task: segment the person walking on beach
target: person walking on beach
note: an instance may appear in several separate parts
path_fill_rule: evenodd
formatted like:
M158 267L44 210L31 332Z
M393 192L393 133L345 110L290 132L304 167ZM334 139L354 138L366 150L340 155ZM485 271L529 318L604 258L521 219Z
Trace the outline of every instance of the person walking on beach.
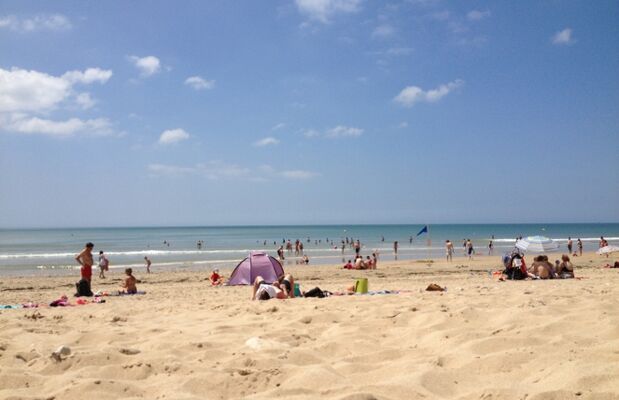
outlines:
M145 262L145 266L146 266L147 273L148 273L152 272L150 271L151 261L146 255L144 258Z
M105 277L104 272L108 270L109 266L109 261L106 256L105 256L103 251L99 251L99 259L98 264L100 271L99 278L104 279L105 279Z
M472 242L470 239L467 239L466 243L466 247L469 261L470 259L471 261L474 253L474 250Z
M577 245L579 252L579 256L582 256L583 246L583 244L580 238L578 238L577 241Z
M74 258L81 266L80 272L81 274L81 278L91 283L92 273L92 268L93 262L92 249L94 248L94 244L90 242L87 242L83 250Z
M463 239L463 243L462 243L464 255L468 254L467 253L467 240L465 239Z
M450 240L446 240L446 244L445 245L447 261L451 262L452 261L454 249L453 244Z
M397 258L398 252L398 241L394 241L393 247L394 249L394 253Z
M574 254L572 252L573 243L571 237L568 237L567 247L568 249L568 254L570 255Z
M488 247L489 251L488 249L488 255L492 255L493 253L493 241L492 238L489 242Z

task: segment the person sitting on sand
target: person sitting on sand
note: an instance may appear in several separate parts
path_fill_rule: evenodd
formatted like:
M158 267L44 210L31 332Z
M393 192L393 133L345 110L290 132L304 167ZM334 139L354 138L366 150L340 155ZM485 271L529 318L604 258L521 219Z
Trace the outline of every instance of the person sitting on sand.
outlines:
M132 268L125 268L125 273L127 276L120 292L126 294L136 294L137 292L137 288L136 286L137 280L132 274Z
M507 256L504 262L505 268L499 280L505 280L507 279L512 280L521 280L527 278L528 274L526 265L524 257L518 252L513 252L511 256Z
M308 263L309 265L309 257L307 255L303 255L302 260L303 263L307 265Z
M557 276L553 267L551 263L549 263L547 256L537 256L531 266L528 270L529 276L535 279L553 279Z
M363 270L367 268L367 267L362 257L363 256L358 256L355 261L355 265L354 269L361 270Z
M211 274L209 279L212 285L214 286L218 286L223 284L223 278L220 274L219 276L219 269L214 269Z
M572 264L568 255L562 255L561 260L562 260L557 269L556 272L560 278L564 279L575 278L574 269L573 264Z
M285 274L278 279L279 281L280 287L283 291L286 298L293 298L295 297L294 292L294 279L292 275L290 274Z
M268 300L273 298L282 299L286 299L285 295L283 291L280 287L279 282L275 282L272 284L267 284L265 280L261 276L257 276L254 282L252 290L252 300Z
M353 269L354 267L351 260L347 260L349 261L342 267L345 269Z
M370 257L371 256L366 256L366 260L365 263L367 268L370 269L375 269L375 267L373 261Z

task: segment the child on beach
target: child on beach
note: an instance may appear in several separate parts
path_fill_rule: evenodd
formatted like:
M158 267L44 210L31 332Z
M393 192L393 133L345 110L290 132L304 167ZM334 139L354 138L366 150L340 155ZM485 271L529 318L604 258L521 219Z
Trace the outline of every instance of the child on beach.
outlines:
M109 270L109 261L106 256L105 256L103 251L100 251L99 254L99 263L98 263L100 271L99 278L104 279L105 279L105 277L104 272Z
M146 255L144 258L145 262L145 266L146 266L147 273L148 273L152 272L150 271L151 261Z
M136 286L137 280L132 274L132 268L125 268L125 273L127 276L120 292L126 294L136 294L137 292L137 288Z
M211 285L215 286L219 286L223 284L223 278L220 274L219 276L219 271L218 269L214 269L209 279L210 279Z

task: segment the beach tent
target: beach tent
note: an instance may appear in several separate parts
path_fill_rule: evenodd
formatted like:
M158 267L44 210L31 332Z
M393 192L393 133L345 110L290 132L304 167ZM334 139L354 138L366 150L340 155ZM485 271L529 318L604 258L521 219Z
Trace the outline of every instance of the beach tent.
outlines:
M261 276L268 283L272 283L278 280L278 278L284 274L284 271L279 261L265 253L255 251L257 252L251 252L250 255L240 262L233 271L227 284L230 285L251 285L257 276Z
M557 243L553 240L549 238L542 236L531 236L524 239L517 241L515 246L519 249L525 252L534 253L543 253L557 250L559 247Z

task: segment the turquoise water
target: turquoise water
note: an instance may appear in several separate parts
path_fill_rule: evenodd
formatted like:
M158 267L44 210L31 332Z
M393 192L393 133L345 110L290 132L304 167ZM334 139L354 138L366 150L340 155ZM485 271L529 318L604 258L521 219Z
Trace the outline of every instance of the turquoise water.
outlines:
M455 224L429 225L430 233L415 236L425 225L344 225L189 227L79 228L45 229L0 229L0 273L24 274L30 272L48 273L52 270L67 270L76 267L74 257L88 241L95 243L94 254L103 249L110 260L112 268L137 267L143 265L144 256L149 256L155 268L198 267L210 268L215 265L223 268L232 267L252 250L264 250L275 256L277 247L285 240L301 240L312 264L338 263L350 257L355 253L348 247L342 255L340 244L346 237L360 240L363 246L361 253L366 256L377 250L382 260L393 259L393 241L399 241L398 259L416 259L444 256L443 246L446 239L453 240L458 255L462 253L461 241L467 237L472 240L478 253L487 254L488 241L494 236L494 253L498 255L513 248L515 238L519 236L543 235L556 239L564 250L567 237L582 238L585 251L597 249L599 237L603 236L613 244L619 244L619 223L602 224ZM293 265L299 260L293 253L287 255L286 264ZM205 243L201 250L196 247L198 239Z

